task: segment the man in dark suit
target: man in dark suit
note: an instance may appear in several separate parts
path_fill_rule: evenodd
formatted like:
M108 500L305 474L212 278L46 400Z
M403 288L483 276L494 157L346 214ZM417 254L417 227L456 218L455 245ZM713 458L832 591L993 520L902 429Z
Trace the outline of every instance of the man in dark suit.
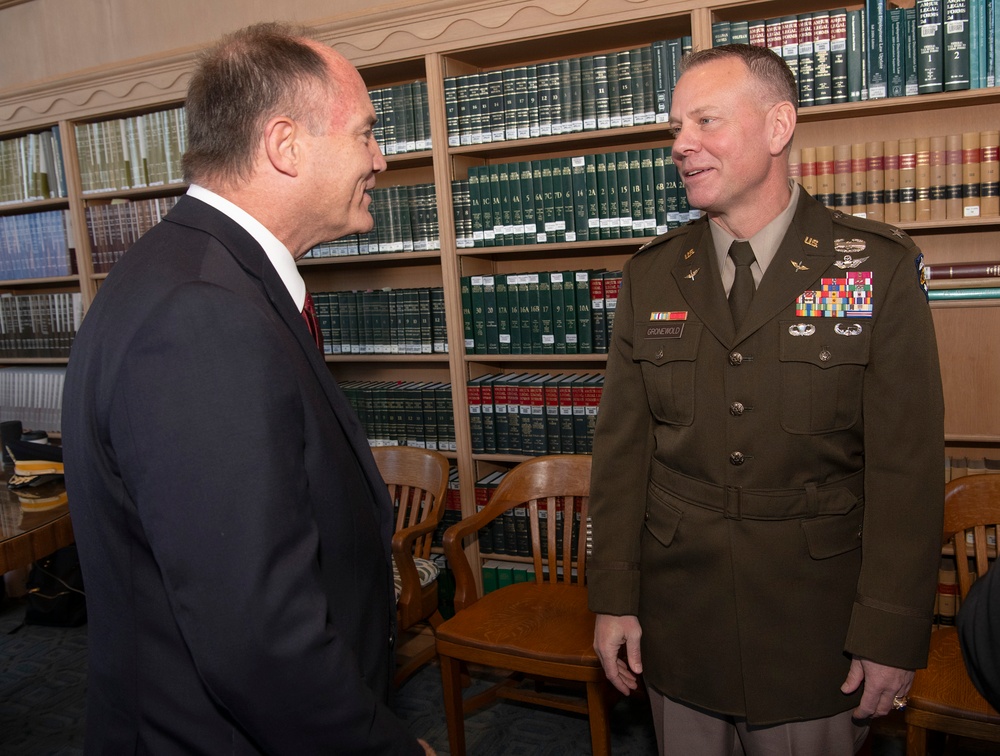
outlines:
M589 604L596 613L595 646L610 681L627 695L641 671L650 692L661 754L828 756L853 753L865 738L867 720L904 705L915 668L925 664L932 617L942 513L943 401L930 311L919 281L920 253L905 234L886 225L828 210L788 178L788 153L796 122L797 87L787 66L767 48L731 45L688 55L671 104L672 151L691 204L706 216L651 242L625 265L594 446L591 509L594 554L588 565Z
M67 487L86 582L90 617L87 753L280 754L420 754L432 751L409 733L387 705L393 661L395 607L389 545L393 526L390 502L357 419L332 377L301 313L307 292L294 262L316 243L372 228L368 193L386 164L371 132L376 117L360 75L340 54L280 25L266 23L231 34L203 56L191 82L187 101L188 147L183 163L190 190L165 219L130 250L104 281L75 342L66 379L63 422Z

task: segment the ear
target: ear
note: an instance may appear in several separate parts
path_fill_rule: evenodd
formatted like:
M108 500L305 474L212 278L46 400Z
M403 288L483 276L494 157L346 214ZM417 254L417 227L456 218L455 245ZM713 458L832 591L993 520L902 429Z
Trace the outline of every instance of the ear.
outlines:
M771 155L776 156L783 152L792 139L797 121L797 115L795 109L791 103L784 101L773 106L770 115L771 132L769 143Z
M297 176L301 159L301 153L303 146L299 140L300 126L292 119L286 116L276 116L266 123L263 136L264 150L268 161L275 171L293 177Z

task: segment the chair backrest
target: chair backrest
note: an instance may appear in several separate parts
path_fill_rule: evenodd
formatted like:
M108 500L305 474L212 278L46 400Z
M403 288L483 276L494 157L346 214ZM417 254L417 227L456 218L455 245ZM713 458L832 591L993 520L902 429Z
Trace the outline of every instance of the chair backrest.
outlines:
M1000 474L978 474L960 477L946 484L943 534L945 543L952 542L955 550L957 574L961 599L965 599L975 577L985 574L989 564L988 556L997 554L996 540L998 524L1000 520ZM974 565L970 570L970 557Z
M395 531L426 521L429 517L438 523L443 513L448 484L449 466L448 459L438 451L406 446L373 447L372 452L380 472L388 488L395 510ZM414 547L414 557L429 558L431 551L433 532L416 539Z
M492 495L489 506L506 509L524 507L528 521L536 582L576 582L584 585L587 544L587 526L591 465L591 455L548 455L522 462L507 473Z

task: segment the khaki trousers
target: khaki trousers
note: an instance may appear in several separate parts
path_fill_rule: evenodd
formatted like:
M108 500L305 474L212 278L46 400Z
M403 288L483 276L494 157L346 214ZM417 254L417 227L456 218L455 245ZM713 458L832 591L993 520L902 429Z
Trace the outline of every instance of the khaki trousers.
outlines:
M861 748L868 733L868 724L858 725L852 718L852 710L829 717L805 721L798 721L767 727L750 727L740 719L706 711L680 703L647 686L650 699L660 756L802 756L852 756Z

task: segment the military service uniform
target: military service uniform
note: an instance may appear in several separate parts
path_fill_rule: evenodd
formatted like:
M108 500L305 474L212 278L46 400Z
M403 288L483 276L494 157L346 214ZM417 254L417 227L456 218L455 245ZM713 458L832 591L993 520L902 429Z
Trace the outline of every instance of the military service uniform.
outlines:
M919 280L920 252L905 234L885 225L831 211L801 191L793 220L764 275L738 333L733 326L707 218L674 230L640 250L625 266L596 432L591 497L593 552L587 568L591 610L608 615L639 615L644 678L661 693L688 704L762 725L829 716L857 706L861 696L840 693L852 655L910 670L925 664L938 566L942 507L943 403L931 314Z

